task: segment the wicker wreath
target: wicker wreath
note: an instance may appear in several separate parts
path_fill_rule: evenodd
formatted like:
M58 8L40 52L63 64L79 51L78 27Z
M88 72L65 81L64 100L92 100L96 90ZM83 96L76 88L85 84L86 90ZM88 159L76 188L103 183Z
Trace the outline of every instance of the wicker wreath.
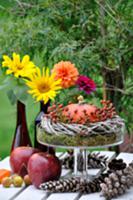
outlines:
M43 116L41 122L41 128L42 128L49 134L53 135L53 134L57 135L66 134L64 135L76 136L77 134L85 136L90 136L99 134L103 135L107 134L109 135L113 133L118 134L118 136L123 128L124 130L125 125L124 124L124 120L117 115L112 118L104 121L94 123L90 123L89 126L84 125L80 124L68 124L60 122L55 123L48 117L47 116Z

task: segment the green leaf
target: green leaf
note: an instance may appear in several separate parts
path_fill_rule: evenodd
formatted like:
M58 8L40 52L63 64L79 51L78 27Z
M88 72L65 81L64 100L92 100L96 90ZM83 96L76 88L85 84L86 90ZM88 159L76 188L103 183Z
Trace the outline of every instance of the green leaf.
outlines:
M19 85L17 85L13 90L16 97L18 99L24 103L26 103L26 102L28 98L27 87L23 84Z
M14 93L13 90L9 90L7 93L7 95L12 105L13 105L17 102L17 98Z
M7 84L3 84L1 85L0 86L0 90L1 90L5 89L8 85Z

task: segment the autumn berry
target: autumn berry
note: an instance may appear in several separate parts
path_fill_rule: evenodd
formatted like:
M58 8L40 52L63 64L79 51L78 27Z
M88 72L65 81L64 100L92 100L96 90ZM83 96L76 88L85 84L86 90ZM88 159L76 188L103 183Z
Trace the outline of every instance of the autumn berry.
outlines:
M21 176L15 176L13 179L13 185L16 187L21 187L23 183L23 180Z
M12 183L12 179L10 177L6 177L4 179L3 177L1 184L4 185L2 186L7 188L10 187Z
M24 176L24 182L26 186L33 184L32 183L30 179L28 174Z

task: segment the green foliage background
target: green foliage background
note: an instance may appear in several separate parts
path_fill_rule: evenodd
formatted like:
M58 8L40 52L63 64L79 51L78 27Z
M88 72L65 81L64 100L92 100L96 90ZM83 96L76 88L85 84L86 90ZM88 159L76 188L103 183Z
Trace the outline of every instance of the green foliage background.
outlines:
M122 76L123 84L123 88L119 88L117 85L112 88L115 90L116 97L114 100L115 105L121 116L125 118L129 131L132 132L133 126L133 119L132 115L133 109L133 82L132 84L133 76L133 45L133 13L132 8L133 4L132 0L99 0L70 0L72 1L64 0L12 0L4 1L4 0L0 2L0 60L2 60L2 55L7 54L11 56L12 52L16 52L22 55L29 54L34 62L40 67L45 66L53 67L53 64L61 60L69 60L77 66L81 74L85 74L94 79L97 84L97 91L94 96L89 97L89 101L98 102L103 96L104 71L108 69L113 71L118 69ZM0 115L1 118L0 122L3 127L0 131L1 138L5 137L1 131L5 132L4 125L2 121L3 117L3 113L6 109L6 104L2 102L0 106L3 111ZM75 96L76 92L72 90L66 98L66 94L61 95L59 99L65 103L71 97ZM31 115L31 111L35 106L34 113L37 111L37 106L29 99L29 108L28 115ZM5 91L0 93L0 97L3 97ZM29 127L31 124L32 120L29 116ZM10 116L6 115L5 120ZM16 123L13 120L12 124ZM9 106L11 110L13 109Z

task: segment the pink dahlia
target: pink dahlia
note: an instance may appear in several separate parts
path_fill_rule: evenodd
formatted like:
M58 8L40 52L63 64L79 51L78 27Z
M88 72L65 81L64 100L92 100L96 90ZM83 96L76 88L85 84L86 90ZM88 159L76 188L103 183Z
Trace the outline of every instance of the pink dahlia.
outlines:
M88 94L89 94L95 90L96 89L96 85L94 81L88 77L83 75L80 75L78 78L76 83L79 89L84 91Z

